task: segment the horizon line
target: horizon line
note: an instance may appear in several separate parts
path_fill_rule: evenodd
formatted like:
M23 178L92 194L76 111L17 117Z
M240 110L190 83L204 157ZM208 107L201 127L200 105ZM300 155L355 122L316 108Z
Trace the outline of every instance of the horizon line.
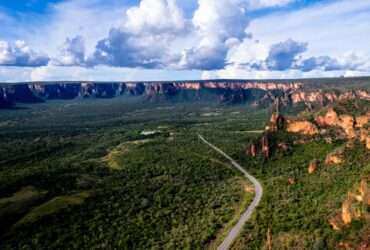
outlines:
M318 80L324 80L347 79L363 79L370 78L370 74L369 76L353 76L347 77L343 76L335 77L324 77L290 78L280 78L276 79L272 78L260 79L243 79L231 78L209 79L185 80L187 79L181 80L124 80L120 81L116 80L110 81L111 80L104 81L100 80L96 81L92 80L54 80L32 81L28 81L6 82L0 82L0 84L6 85L7 84L21 84L44 83L105 83L103 84L112 83L163 83L186 82L192 83L201 82L208 82L213 81L217 82L224 81L231 81L235 82L240 81L256 82L271 81L277 82L288 81L295 81Z

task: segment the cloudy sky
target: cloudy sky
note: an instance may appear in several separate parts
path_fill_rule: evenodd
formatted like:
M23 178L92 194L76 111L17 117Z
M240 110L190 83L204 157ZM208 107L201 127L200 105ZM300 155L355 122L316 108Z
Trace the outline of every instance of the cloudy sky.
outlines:
M370 0L10 0L0 0L0 81L86 80L164 80L226 78L288 78L334 76L349 76L370 75Z

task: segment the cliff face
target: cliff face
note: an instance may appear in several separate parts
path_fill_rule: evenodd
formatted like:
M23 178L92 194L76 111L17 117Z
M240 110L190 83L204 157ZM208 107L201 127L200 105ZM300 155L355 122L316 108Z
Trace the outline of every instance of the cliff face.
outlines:
M37 96L33 93L31 88L27 84L23 84L21 85L17 85L6 87L4 88L6 96L6 101L9 101L15 103L19 102L26 103L38 103L43 102L42 98L41 98Z
M10 108L10 107L14 106L14 100L11 100L8 96L8 94L5 88L0 88L0 107L6 108Z
M29 83L8 85L4 84L0 85L0 108L5 108L10 107L18 103L33 103L42 102L47 100L60 99L65 100L77 98L112 98L126 94L134 96L142 96L149 100L168 99L176 96L183 92L194 93L197 97L201 91L211 91L216 97L215 99L221 102L236 103L242 103L251 100L258 100L261 93L253 93L253 90L260 90L264 94L271 94L270 91L285 91L290 93L301 88L301 83L273 83L222 81L200 81L198 82L142 82L110 83L76 82L65 83L61 82L51 83Z
M366 148L370 150L370 112L366 110L362 112L364 115L356 116L352 114L343 114L339 115L333 108L330 108L325 111L325 114L317 116L313 122L309 121L303 118L290 118L286 119L286 132L312 136L317 135L322 135L325 140L330 144L334 138L348 139L348 146L356 140L364 144ZM341 161L338 154L329 154L326 160L327 164L339 164ZM335 138L330 133L329 131L335 132Z
M77 98L112 98L123 95L142 96L149 100L168 99L187 93L194 95L196 100L202 99L201 93L207 92L213 95L213 99L224 103L237 103L252 102L256 105L262 105L266 106L271 105L278 97L283 105L292 105L303 102L307 104L310 103L322 103L359 98L370 100L370 94L362 90L339 92L329 92L305 90L303 84L298 82L257 82L229 80L221 80L217 81L202 81L180 82L123 82L119 83L75 82L35 83L13 84L0 84L0 108L6 108L12 106L17 103L35 103L55 99L60 99L65 100Z
M291 99L293 104L301 103L302 102L326 104L326 103L330 103L338 101L344 101L358 99L370 100L370 94L367 92L363 90L343 91L327 91L325 92L321 90L311 91L300 90L293 93L292 92Z
M205 82L202 87L212 89L245 89L243 90L250 89L259 89L267 91L270 90L277 90L288 91L301 89L304 85L301 83L281 83L267 82L263 83L257 82L232 82L234 83L226 82L216 82L208 81L210 82Z
M34 83L30 84L26 84L4 85L0 86L0 108L6 108L10 106L13 106L17 103L37 103L49 100L71 100L79 97L84 98L113 98L122 95L128 90L132 95L141 95L144 93L145 87L138 83L133 85L129 90L130 85L122 83L86 83L82 82L80 83L67 83L45 84Z

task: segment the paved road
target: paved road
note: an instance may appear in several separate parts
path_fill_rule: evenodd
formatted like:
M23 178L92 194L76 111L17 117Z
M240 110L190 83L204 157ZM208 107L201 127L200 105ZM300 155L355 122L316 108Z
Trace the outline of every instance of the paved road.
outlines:
M203 142L223 156L230 161L231 164L237 169L244 174L247 179L252 182L255 187L255 197L253 201L249 206L247 210L243 213L241 217L237 223L232 229L224 240L222 244L218 248L218 250L225 250L229 249L234 241L242 230L244 225L248 220L251 216L253 212L258 205L262 197L263 193L263 189L261 185L256 178L252 176L235 161L229 156L221 150L212 144L207 141L204 137L199 134L197 135Z

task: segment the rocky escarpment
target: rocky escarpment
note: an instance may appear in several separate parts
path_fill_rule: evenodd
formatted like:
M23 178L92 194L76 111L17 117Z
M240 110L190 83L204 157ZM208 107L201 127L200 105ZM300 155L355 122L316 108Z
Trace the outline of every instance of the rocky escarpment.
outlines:
M314 121L304 120L303 118L296 120L289 120L288 118L287 132L299 134L312 136L319 135L323 136L329 144L333 139L337 139L348 140L349 142L357 140L358 141L365 145L366 148L370 150L370 112L364 115L356 116L349 114L338 114L333 108L329 108L325 114L320 116L317 116ZM327 162L341 162L338 160L331 160L332 158L328 156Z
M216 101L227 103L241 103L251 101L257 101L264 96L274 96L271 92L276 91L290 93L299 89L303 86L299 83L286 83L252 82L230 81L194 81L192 82L124 82L116 83L76 82L62 82L10 84L0 84L0 108L7 108L15 105L18 103L36 103L56 99L67 100L77 98L112 98L125 95L138 96L142 96L147 100L157 100L170 99L179 96L185 96L193 100L199 100L211 96Z
M340 100L359 99L366 99L370 100L370 94L364 90L344 91L332 91L310 90L306 89L302 83L298 82L288 81L284 82L280 81L252 81L230 80L215 80L215 81L143 82L115 82L111 83L95 82L56 82L34 83L4 84L0 84L0 108L6 108L11 107L19 103L35 103L58 99L65 100L77 98L112 98L125 95L137 96L141 96L148 100L154 101L181 98L185 100L208 100L231 104L244 103L249 103L256 105L269 106L277 100L280 100L282 106L295 105L299 103L304 103L308 105L311 103L316 103L323 104Z
M366 145L366 146L370 151L370 125L369 127L370 121L370 111L367 111L365 114L356 116L351 114L338 114L333 108L329 108L324 115L317 116L315 120L316 124L322 128L322 132L326 132L327 129L332 129L336 130L338 135L343 137L349 140L358 140Z
M313 139L324 139L326 143L330 144L339 139L347 142L347 146L351 146L353 142L357 141L364 145L370 151L370 107L366 100L366 104L361 108L356 110L357 112L361 111L359 115L355 115L352 113L339 113L332 107L320 109L318 113L312 112L307 118L307 115L294 117L285 117L279 113L279 102L277 102L277 112L272 113L271 118L266 127L263 136L259 139L247 146L246 154L253 157L257 157L260 153L267 159L272 151L286 151L290 147L283 141L274 142L271 138L278 132L288 133L298 135L299 139L295 140L292 144L304 144ZM337 165L343 163L342 155L344 150L338 149L326 156L325 165ZM356 101L347 101L339 105L345 107L352 104L357 105ZM311 163L309 172L314 172L315 167Z
M341 101L346 101L350 100L359 99L370 100L370 95L367 91L363 90L356 90L344 91L334 90L330 91L316 90L300 90L295 92L291 94L291 100L293 104L302 103L302 102L309 103L319 103L323 105L326 104Z

